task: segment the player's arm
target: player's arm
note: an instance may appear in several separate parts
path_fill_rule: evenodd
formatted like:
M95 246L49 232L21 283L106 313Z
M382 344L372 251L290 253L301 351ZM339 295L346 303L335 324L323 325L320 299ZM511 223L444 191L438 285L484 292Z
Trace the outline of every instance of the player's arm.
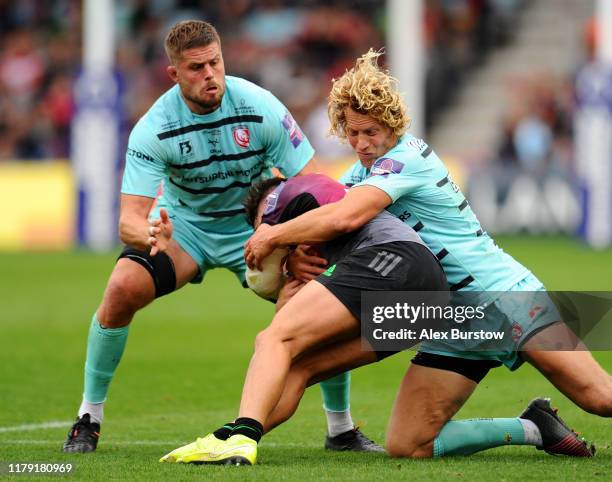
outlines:
M149 243L151 225L148 220L148 215L153 205L155 199L149 197L125 194L122 193L119 223L119 235L122 242L126 244L142 250L147 250L151 247Z
M119 234L122 241L126 244L147 251L151 249L150 254L154 255L159 251L165 250L172 234L172 224L165 210L160 210L160 218L150 221L148 217L155 200L160 184L166 173L166 167L163 160L166 156L155 136L151 135L151 129L142 118L134 128L129 139L121 190L121 204L119 224Z
M245 245L245 259L250 266L259 266L260 262L277 247L300 244L315 244L322 243L343 234L356 230L365 224L393 202L387 193L376 187L364 185L349 190L343 199L335 203L325 205L307 212L289 221L273 226L262 224Z

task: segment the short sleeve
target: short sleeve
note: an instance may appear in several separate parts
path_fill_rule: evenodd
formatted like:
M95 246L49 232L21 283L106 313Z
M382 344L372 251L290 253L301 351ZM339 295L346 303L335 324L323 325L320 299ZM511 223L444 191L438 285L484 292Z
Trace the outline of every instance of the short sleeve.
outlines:
M261 140L266 152L266 156L273 166L277 168L287 177L291 177L299 173L314 156L314 150L299 126L285 106L270 93L266 91L265 95L264 118Z
M143 196L155 198L158 192L160 184L166 173L166 166L163 160L164 156L159 142L154 135L147 130L145 126L139 123L135 127L129 137L128 146L126 153L126 161L121 190L122 194L127 194Z

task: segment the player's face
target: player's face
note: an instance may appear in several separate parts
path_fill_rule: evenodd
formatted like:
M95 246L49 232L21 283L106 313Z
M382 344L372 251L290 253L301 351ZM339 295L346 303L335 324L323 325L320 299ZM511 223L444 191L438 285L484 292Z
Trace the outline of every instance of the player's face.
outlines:
M348 140L351 146L358 156L363 166L367 168L371 167L375 160L383 155L396 145L398 139L391 128L381 124L368 115L361 114L349 107L345 111L346 124L345 131Z
M199 114L204 114L214 111L220 106L225 90L225 73L223 60L219 44L215 42L203 47L196 47L183 51L181 57L175 61L175 65L168 66L167 71L172 80L179 84L182 95L192 112Z

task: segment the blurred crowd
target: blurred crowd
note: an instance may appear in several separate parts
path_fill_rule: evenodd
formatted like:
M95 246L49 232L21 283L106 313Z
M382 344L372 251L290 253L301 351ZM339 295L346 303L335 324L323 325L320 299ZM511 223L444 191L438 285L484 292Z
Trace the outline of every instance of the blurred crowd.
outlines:
M122 79L126 133L170 83L165 71L167 63L163 49L163 39L170 25L181 19L200 18L213 22L221 34L227 73L247 78L271 90L292 110L324 160L342 155L343 147L326 137L327 119L325 106L331 80L353 64L355 59L369 48L382 48L385 42L386 2L382 0L230 0L214 2L203 0L126 0L115 2L117 41L117 70ZM74 113L72 86L81 64L82 1L78 0L0 0L0 160L19 159L65 158L70 152L70 123ZM529 0L426 0L424 20L427 54L426 111L428 126L435 120L436 114L452 100L452 95L468 71L483 62L490 50L511 40L522 8Z
M548 172L570 173L573 153L573 129L574 89L571 79L544 73L535 73L521 76L509 80L510 93L509 106L503 121L501 137L498 149L498 162L505 167L514 168L533 175L541 175Z
M576 106L575 80L573 76L557 75L547 72L522 73L507 79L509 96L506 112L503 118L497 154L496 164L514 171L519 171L538 176L551 172L569 176L573 175L574 137L574 118ZM593 61L596 55L597 33L595 18L590 18L584 27L581 43L582 47L582 59L576 67L575 76L584 63Z

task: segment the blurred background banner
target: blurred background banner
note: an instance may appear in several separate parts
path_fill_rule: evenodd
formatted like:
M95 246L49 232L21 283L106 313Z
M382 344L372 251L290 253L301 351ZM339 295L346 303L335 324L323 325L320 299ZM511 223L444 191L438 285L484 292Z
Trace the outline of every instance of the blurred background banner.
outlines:
M612 244L611 61L612 2L604 0L386 0L236 0L217 2L198 0L58 0L53 2L25 1L0 3L0 168L3 200L10 196L14 224L0 232L0 249L61 249L80 244L102 252L117 246L118 196L127 138L133 125L171 84L165 72L164 36L173 22L194 17L212 22L221 34L227 74L249 79L270 90L285 103L315 147L322 167L336 178L355 160L347 146L328 136L326 101L332 80L354 64L355 59L370 48L385 50L382 61L398 79L413 120L413 134L422 136L445 161L489 233L580 235L593 247L606 248ZM67 204L57 193L58 182L71 191ZM40 216L50 205L62 211L51 217ZM16 232L40 233L34 239ZM35 180L44 180L31 195Z

